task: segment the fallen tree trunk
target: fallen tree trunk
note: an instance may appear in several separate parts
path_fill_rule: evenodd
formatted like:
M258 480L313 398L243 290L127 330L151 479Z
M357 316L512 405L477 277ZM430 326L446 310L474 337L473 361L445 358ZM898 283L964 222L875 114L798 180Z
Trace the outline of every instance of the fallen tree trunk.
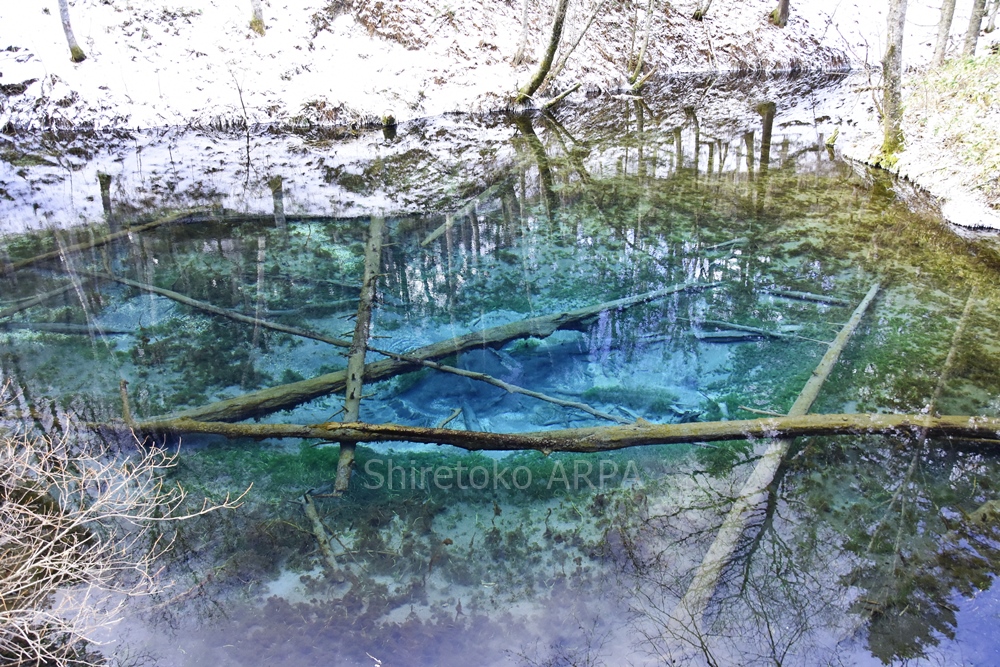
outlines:
M767 500L769 488L792 442L791 436L784 436L772 441L741 490L687 590L671 616L675 624L680 624L672 630L676 636L692 632L700 637L704 614L721 576L723 568L728 564L754 510ZM880 285L875 282L823 357L789 411L787 418L800 418L807 413L837 361L847 342L858 326L864 314L879 292Z
M0 274L8 274L43 261L62 257L93 248L102 246L116 240L130 236L131 234L143 232L165 224L176 222L190 216L209 209L202 207L181 211L147 223L133 227L82 243L61 248L0 267Z
M112 281L147 292L160 295L191 307L241 322L296 336L314 340L342 348L349 348L353 344L348 341L327 336L303 329L269 321L258 317L250 316L194 299L173 291L105 273L81 272L81 275ZM503 381L483 373L470 371L405 354L394 353L383 349L367 346L368 350L392 359L409 362L444 372L469 378L496 386L508 392L521 394L561 406L581 410L597 417L619 423L627 423L627 420L599 411L581 403L562 400ZM134 332L101 331L106 334L128 334ZM0 329L7 326L0 322ZM32 328L33 325L19 328ZM10 328L18 328L17 324Z
M334 422L313 425L207 422L183 418L141 421L134 424L136 433L184 435L189 434L210 434L229 438L351 440L358 442L377 442L386 441L449 445L472 451L509 451L536 450L547 454L555 452L591 453L613 451L637 446L817 436L874 434L903 437L919 435L925 429L928 436L979 440L1000 445L1000 418L973 416L946 416L894 414L841 414L792 416L718 422L697 422L660 424L640 422L619 426L591 427L517 433L497 433L401 425ZM94 428L128 429L124 422L88 424Z
M686 283L571 311L532 318L470 333L415 349L405 354L405 358L391 358L365 365L364 375L368 382L375 382L423 367L418 360L432 360L480 347L499 347L513 340L530 337L544 338L561 329L577 325L605 311L622 309L684 291L702 290L714 287L718 283ZM346 371L337 371L310 379L266 389L180 412L171 417L208 421L237 421L291 408L319 397L345 390Z

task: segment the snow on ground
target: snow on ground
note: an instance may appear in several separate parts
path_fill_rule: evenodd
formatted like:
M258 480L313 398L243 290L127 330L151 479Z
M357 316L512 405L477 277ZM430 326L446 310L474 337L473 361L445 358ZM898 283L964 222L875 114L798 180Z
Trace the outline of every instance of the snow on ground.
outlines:
M116 155L93 160L84 148L53 158L53 165L20 165L7 158L0 162L8 195L34 210L29 226L96 220L92 193L93 173L73 173L86 162L87 170L121 174L121 160L145 162L148 172L179 162L201 162L201 173L218 173L217 184L239 165L237 148L218 145L219 136L175 144L150 129L176 126L215 130L268 122L287 126L367 124L391 113L399 122L454 112L486 112L508 107L514 91L530 77L547 39L553 2L530 2L527 64L512 65L521 32L521 0L264 0L265 36L251 31L249 1L207 0L183 4L174 0L74 0L70 9L76 36L89 58L80 64L71 63L55 0L0 3L0 129L0 153L16 153L18 140L49 128L143 129L147 133L130 135ZM793 1L789 25L780 30L765 20L775 0L714 0L705 21L691 19L697 0L655 1L649 23L651 37L645 61L657 73L852 68L864 71L878 62L884 46L886 0ZM585 88L570 99L586 107L585 96L623 88L630 58L640 50L646 23L643 3L607 2L564 69L542 96L551 96L579 81ZM904 52L909 66L925 65L932 51L938 15L938 0L918 0L910 2ZM866 159L878 137L874 105L855 102L837 115L844 120L838 145L851 158ZM254 165L248 162L246 182L261 160L286 167L300 163L283 152L298 149L261 138L254 145ZM574 43L600 0L572 0L563 43ZM252 201L263 206L270 194L257 179L247 193L226 196L246 207ZM961 173L934 191L955 201L975 201L960 187ZM953 25L953 43L960 41L970 10L961 3ZM336 151L379 150L377 140L363 140ZM38 202L42 185L50 198L68 197L70 212L62 212L55 200ZM342 212L338 203L309 200L302 205ZM45 170L63 172L56 183ZM16 211L20 228L27 211ZM14 178L24 170L36 176Z
M520 35L521 0L264 0L265 36L250 30L250 2L206 0L184 5L174 0L76 0L70 4L75 34L89 58L80 64L71 64L55 1L0 3L0 82L4 87L0 124L36 128L81 126L143 128L176 125L205 125L217 120L347 123L377 118L390 110L400 121L455 111L484 111L502 108L535 67L534 63L512 66ZM654 4L647 61L660 73L723 70L825 69L877 62L883 49L884 1L793 2L789 25L783 30L766 23L774 0L716 0L704 22L691 19L697 0ZM618 2L604 4L590 30L549 93L578 81L603 90L623 83L630 55L639 50L645 24L644 11L631 12ZM936 0L911 2L908 42L904 50L912 64L926 62L937 21ZM531 2L529 52L537 61L547 37L552 2ZM563 43L574 42L598 0L572 1ZM959 14L954 23L957 36L968 20Z

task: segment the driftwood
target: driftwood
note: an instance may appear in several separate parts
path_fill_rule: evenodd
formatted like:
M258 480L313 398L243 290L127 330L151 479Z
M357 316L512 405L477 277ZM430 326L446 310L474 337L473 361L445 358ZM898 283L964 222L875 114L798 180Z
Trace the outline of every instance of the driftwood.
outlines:
M372 216L365 256L363 278L354 333L350 347L346 372L344 413L345 421L358 422L366 367L365 362L370 329L372 307L381 263L384 217ZM341 494L348 489L355 456L355 442L342 439L335 481L334 494Z
M560 452L590 453L612 451L638 446L831 435L881 434L898 437L922 433L925 428L928 436L978 440L1000 445L1000 418L973 416L945 416L874 413L789 416L744 420L658 424L644 421L626 425L509 433L496 433L400 425L335 422L309 425L285 424L206 422L183 418L141 421L134 424L136 432L155 434L206 434L234 438L265 439L316 439L328 441L382 442L386 441L449 445L472 451L510 451L533 450L545 453ZM123 421L87 425L94 428L127 429Z
M681 626L674 631L675 637L686 631L701 636L703 616L720 578L723 568L728 564L754 510L767 500L768 490L792 442L788 435L773 440L742 488L686 592L672 615L673 622ZM807 413L851 336L881 287L877 282L871 288L829 348L789 411L787 417L776 420L801 418Z
M421 368L417 360L432 360L480 347L499 347L513 340L530 337L544 338L561 329L575 326L605 311L622 309L684 291L702 290L715 287L718 283L687 283L566 312L536 317L474 332L418 348L407 353L404 358L391 358L365 365L364 375L367 382L375 382ZM341 391L345 388L346 371L337 371L310 379L266 389L180 412L171 417L210 421L237 421L290 408L318 397Z
M81 243L61 248L0 267L0 274L7 274L49 259L55 259L86 250L102 246L119 239L127 237L135 233L140 233L165 224L173 223L200 212L205 212L207 208L201 207L178 212L153 221Z

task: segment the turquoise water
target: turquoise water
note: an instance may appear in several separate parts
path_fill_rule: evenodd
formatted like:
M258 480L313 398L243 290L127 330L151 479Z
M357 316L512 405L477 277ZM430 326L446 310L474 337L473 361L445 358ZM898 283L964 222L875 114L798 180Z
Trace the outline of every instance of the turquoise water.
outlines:
M599 314L553 333L473 348L438 361L603 412L603 417L428 368L365 384L361 420L503 433L633 422L717 421L788 410L828 346L873 283L884 285L813 406L812 412L921 412L998 416L998 255L991 239L959 237L911 187L841 161L824 144L849 87L812 88L816 81L685 81L665 83L645 99L610 100L562 114L480 119L439 119L357 136L166 134L135 139L54 137L49 144L24 141L0 171L12 213L35 220L2 237L1 311L13 310L33 295L66 289L0 320L0 368L18 396L5 417L53 434L82 432L122 417L121 379L136 420L169 415L342 370L344 349L178 303L178 295L246 316L347 340L353 332L370 225L375 216L386 221L369 345L400 353L467 333L690 283L697 288ZM336 467L337 445L295 440L234 440L192 434L182 436L180 465L168 475L198 498L253 487L242 508L182 524L164 574L177 584L155 600L136 600L112 637L159 665L437 664L610 665L686 660L693 664L992 663L997 649L983 628L995 617L996 524L967 518L997 497L998 461L991 444L891 436L799 438L726 568L699 633L677 627L669 618L766 441L635 448L610 455L491 455L403 442L361 444L351 490L341 498L327 497ZM293 396L239 416L265 423L318 423L341 418L342 391L305 401ZM310 489L329 533L337 567L325 562L299 500ZM99 171L112 175L106 192L73 176ZM66 173L39 161L65 149ZM134 231L107 243L91 243L126 227ZM180 219L136 231L179 210ZM57 258L24 262L57 249Z

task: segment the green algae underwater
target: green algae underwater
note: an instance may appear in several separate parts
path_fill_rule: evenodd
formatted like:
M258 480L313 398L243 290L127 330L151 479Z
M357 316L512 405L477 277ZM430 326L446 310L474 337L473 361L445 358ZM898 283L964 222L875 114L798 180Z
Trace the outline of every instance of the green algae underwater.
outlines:
M905 183L840 160L824 141L840 124L832 110L857 101L849 82L800 79L662 81L641 98L606 99L569 112L486 118L448 117L400 125L396 133L250 130L240 136L191 131L126 138L51 135L18 141L0 165L6 203L50 222L10 231L1 238L0 369L19 395L4 418L47 433L131 444L112 430L89 431L83 426L122 418L121 380L136 419L167 414L345 369L342 348L210 313L166 296L176 294L253 318L348 340L353 332L371 215L386 220L369 344L396 353L514 321L580 308L687 282L716 285L601 314L575 328L465 351L439 360L630 422L715 421L786 412L872 282L884 285L824 386L811 412L899 412L999 416L1000 255L996 239L949 229L926 198ZM766 441L635 448L606 455L522 453L504 456L404 443L359 444L351 489L339 498L330 493L340 450L335 442L234 440L192 435L167 441L182 454L166 477L200 500L250 490L242 507L175 525L174 548L163 560L166 593L130 602L128 617L110 632L109 661L171 665L462 665L776 664L984 664L998 657L988 631L1000 608L993 582L1000 558L998 454L985 443L868 435L798 438L725 569L700 629L679 628L670 618ZM611 424L587 412L427 368L364 385L362 421L505 432ZM262 422L317 423L338 419L344 396L332 395L251 415ZM59 220L59 205L90 214ZM319 514L320 530L304 510L306 496ZM97 277L110 273L155 291Z

